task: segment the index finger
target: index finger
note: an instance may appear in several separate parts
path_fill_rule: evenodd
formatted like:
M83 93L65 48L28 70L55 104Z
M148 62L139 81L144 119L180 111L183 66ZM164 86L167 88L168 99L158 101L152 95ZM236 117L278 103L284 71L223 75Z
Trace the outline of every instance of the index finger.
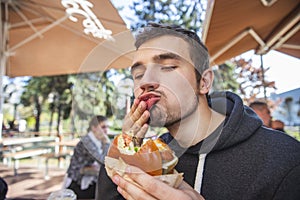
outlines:
M140 118L145 118L145 116L143 117L143 115L146 109L146 103L142 102L141 102L137 99L135 99L133 104L131 108L129 113L125 116L123 128L123 131L127 131L131 129L132 127Z
M138 106L140 101L139 99L134 99L133 105L132 106L129 112L131 115L132 115Z
M150 175L138 168L133 166L128 166L126 169L126 175L127 175L135 182L145 191L152 196L158 199L172 200L177 199L182 199L186 197L181 196L182 194L178 192L175 188L173 188L165 183Z

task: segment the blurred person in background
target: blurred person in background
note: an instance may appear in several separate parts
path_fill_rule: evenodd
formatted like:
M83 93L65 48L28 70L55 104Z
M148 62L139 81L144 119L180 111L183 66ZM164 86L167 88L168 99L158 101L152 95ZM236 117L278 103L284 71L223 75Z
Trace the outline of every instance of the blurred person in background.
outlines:
M107 118L101 115L97 115L92 118L89 124L88 133L81 138L80 142L76 145L69 167L67 171L67 176L64 182L64 187L73 190L76 194L78 199L94 199L95 195L97 176L99 172L100 167L100 163L104 163L104 158L106 155L110 144L110 140L107 134L108 132L108 122Z
M280 131L285 132L284 129L285 123L280 120L273 120L272 117L271 112L267 103L265 102L259 101L255 101L251 103L250 103L249 107L251 107L255 112L262 120L263 121L263 125L269 128L271 128L275 130L279 130Z
M271 124L272 118L270 110L267 104L267 103L259 101L255 101L251 103L250 103L249 107L253 109L258 116L262 119L264 127L265 126L271 128Z
M6 199L6 195L8 191L8 186L5 180L1 177L0 178L0 200L2 200Z
M280 120L272 120L271 124L272 128L273 129L278 130L284 132L285 132L284 128L285 126L284 122Z

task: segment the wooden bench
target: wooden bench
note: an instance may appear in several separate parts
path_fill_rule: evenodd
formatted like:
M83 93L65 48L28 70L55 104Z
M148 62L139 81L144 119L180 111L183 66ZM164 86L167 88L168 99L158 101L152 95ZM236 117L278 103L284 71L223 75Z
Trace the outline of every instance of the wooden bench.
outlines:
M64 159L71 158L71 157L73 154L73 150L65 150L67 151L59 152L52 152L41 155L40 157L45 158L45 179L49 179L48 173L49 169L49 160L52 159L58 159L58 165L60 165L60 159L62 158Z
M15 152L11 152L3 154L3 158L6 158L11 159L13 163L14 175L18 175L17 170L19 167L19 160L22 159L29 158L33 157L38 156L49 153L52 150L48 149L37 148L35 149L28 149Z
M19 167L19 160L39 156L51 152L53 148L49 147L49 145L47 144L57 141L57 137L26 137L22 138L4 138L1 142L0 147L2 153L1 154L1 159L3 159L4 163L10 164L13 163L14 174L17 175L17 170Z

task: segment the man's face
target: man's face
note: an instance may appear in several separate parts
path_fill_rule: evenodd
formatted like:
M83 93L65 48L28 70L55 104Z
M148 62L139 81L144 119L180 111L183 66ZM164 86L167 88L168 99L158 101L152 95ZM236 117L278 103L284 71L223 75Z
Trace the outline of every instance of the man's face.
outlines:
M256 112L261 119L262 119L265 126L269 127L271 126L270 122L271 124L271 117L272 119L270 111L267 107L265 107L262 109L257 111L256 109Z
M262 120L265 126L270 127L271 125L271 120L272 118L271 113L268 107L264 107L260 109L258 108L253 108L256 113Z
M198 103L196 78L194 68L189 53L188 43L179 37L169 36L164 36L152 39L141 45L135 54L131 71L134 82L134 96L147 103L151 115L150 120L150 124L154 126L170 126L179 121L183 118L187 117L196 110Z
M101 140L101 137L102 139L104 135L107 135L108 131L108 123L107 121L103 121L101 122L96 126L92 126L92 131L97 139L100 140Z

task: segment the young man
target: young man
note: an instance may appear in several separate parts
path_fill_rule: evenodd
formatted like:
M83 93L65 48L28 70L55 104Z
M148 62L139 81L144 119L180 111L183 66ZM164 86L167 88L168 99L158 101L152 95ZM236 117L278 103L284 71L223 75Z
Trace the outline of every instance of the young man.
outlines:
M151 24L136 36L136 50L131 69L134 85L135 100L129 114L124 119L123 132L132 132L137 137L143 137L149 126L165 127L170 131L161 137L172 147L179 159L176 170L184 173L184 180L177 190L172 188L133 166L127 167L126 174L135 184L129 182L116 174L111 181L107 175L103 165L101 169L98 180L98 188L97 199L162 199L166 200L187 199L238 199L300 199L300 145L298 141L284 134L279 133L273 134L272 129L266 129L257 115L248 107L243 105L242 100L235 94L228 92L216 92L209 95L213 80L213 73L209 67L209 59L206 47L201 42L196 34L180 27Z

